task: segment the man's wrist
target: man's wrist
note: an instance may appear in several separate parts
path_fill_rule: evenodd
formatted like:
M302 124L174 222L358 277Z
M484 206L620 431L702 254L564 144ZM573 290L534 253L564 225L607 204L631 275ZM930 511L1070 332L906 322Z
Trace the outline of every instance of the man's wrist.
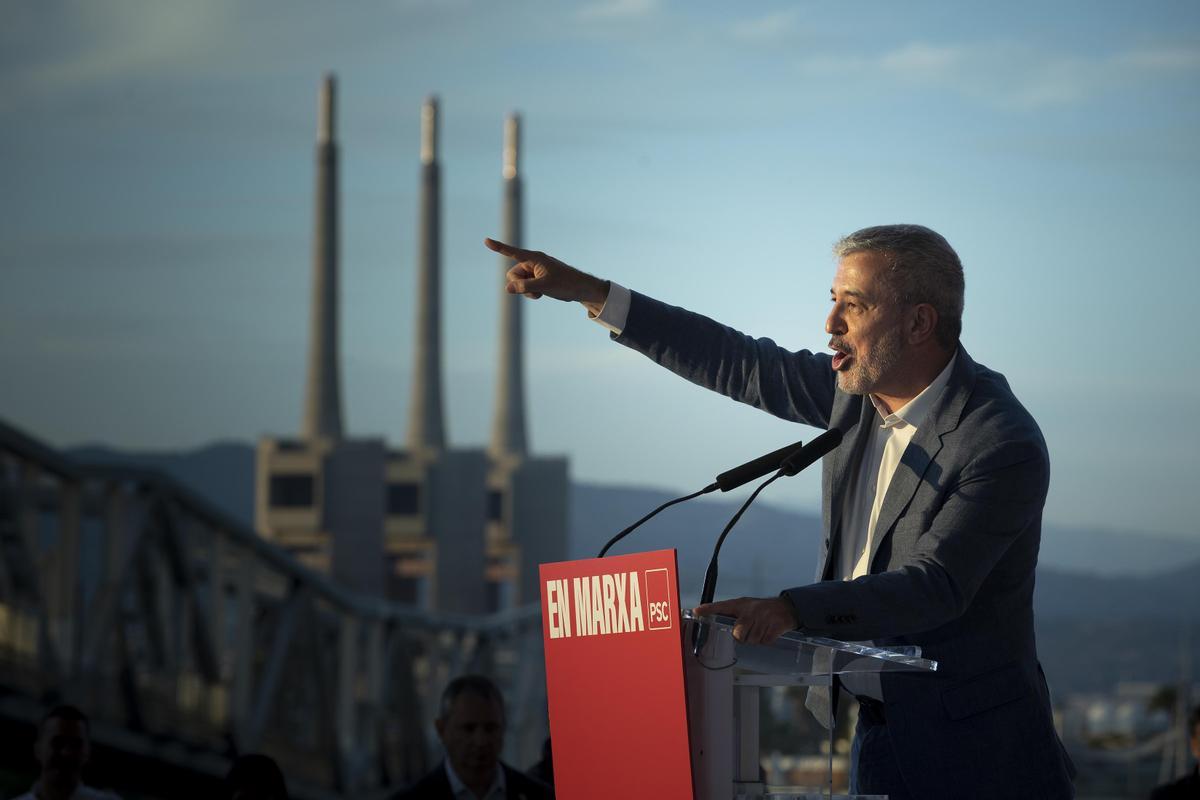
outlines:
M799 611L794 602L788 593L785 591L780 593L779 597L791 612L795 623L795 628L799 629L803 628L803 623L800 617Z
M589 276L590 287L586 293L579 301L586 309L591 317L599 316L607 300L611 285L609 281Z

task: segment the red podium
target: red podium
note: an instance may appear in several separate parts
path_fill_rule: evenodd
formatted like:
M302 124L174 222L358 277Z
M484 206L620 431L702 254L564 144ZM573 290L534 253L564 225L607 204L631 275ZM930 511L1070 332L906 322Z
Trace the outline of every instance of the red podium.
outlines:
M540 565L544 644L551 737L554 755L556 796L562 800L610 800L614 798L655 798L689 800L693 797L676 560L674 549L646 553Z
M832 686L834 675L891 671L933 671L938 663L922 658L918 647L886 649L789 632L770 646L743 645L732 638L732 620L717 618L696 619L679 605L675 550L645 553L549 564L540 567L544 645L556 796L560 800L640 800L811 800L853 797L832 794L832 760L824 787L767 786L762 780L758 734L759 689L774 686ZM694 626L704 626L709 634L698 658L684 646ZM822 721L833 734L831 718Z

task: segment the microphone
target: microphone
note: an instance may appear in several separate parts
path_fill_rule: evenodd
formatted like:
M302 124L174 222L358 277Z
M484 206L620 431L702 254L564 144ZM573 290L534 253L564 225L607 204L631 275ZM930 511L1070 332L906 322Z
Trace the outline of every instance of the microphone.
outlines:
M794 476L836 448L842 440L843 434L840 429L832 428L785 458L775 475L760 484L730 520L716 542L711 560L705 574L700 601L702 605L713 601L718 574L718 561L719 553L725 539L748 507L756 498L760 492L777 479L784 476ZM706 629L698 624L693 633L693 653L698 656L706 638Z
M787 476L794 476L836 448L842 441L843 433L840 429L832 428L820 435L806 446L800 448L783 460L779 469Z
M598 558L604 557L611 547L638 527L668 507L720 489L725 493L778 468L790 457L799 457L804 450L801 442L797 442L759 457L718 475L715 481L699 491L668 501L620 532L607 542L598 554Z
M791 458L798 456L802 449L803 441L798 441L792 444L766 454L720 474L716 478L715 484L723 492L727 492L780 468L782 464Z

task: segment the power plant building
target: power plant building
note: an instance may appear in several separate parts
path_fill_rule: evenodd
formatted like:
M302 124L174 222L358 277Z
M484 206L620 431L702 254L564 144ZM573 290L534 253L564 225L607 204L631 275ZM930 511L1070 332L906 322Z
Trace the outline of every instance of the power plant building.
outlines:
M310 340L304 423L299 439L263 437L258 443L256 475L256 527L262 535L294 553L304 563L359 591L433 610L481 614L539 600L537 564L566 559L568 467L565 457L534 457L527 452L520 304L500 286L501 326L497 397L491 442L485 450L449 447L443 413L440 313L441 221L438 102L432 97L422 106L415 360L406 448L391 448L380 438L349 438L343 434L337 354L338 204L334 79L326 75L320 94ZM502 168L502 236L520 245L522 202L518 165L520 124L515 115L506 120ZM501 259L501 276L512 262Z

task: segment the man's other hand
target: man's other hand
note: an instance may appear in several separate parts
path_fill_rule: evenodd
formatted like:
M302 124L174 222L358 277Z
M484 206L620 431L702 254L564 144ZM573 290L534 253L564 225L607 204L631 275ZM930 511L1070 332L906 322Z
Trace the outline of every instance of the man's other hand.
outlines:
M578 270L542 252L523 249L485 237L484 243L486 247L518 262L507 271L506 291L511 294L521 294L528 298L537 299L545 295L561 301L580 301L594 315L598 314L607 299L609 287L608 282Z
M781 635L797 628L799 623L792 605L781 597L763 598L745 597L704 604L692 609L696 616L722 615L737 618L732 633L736 640L749 644L771 644Z

